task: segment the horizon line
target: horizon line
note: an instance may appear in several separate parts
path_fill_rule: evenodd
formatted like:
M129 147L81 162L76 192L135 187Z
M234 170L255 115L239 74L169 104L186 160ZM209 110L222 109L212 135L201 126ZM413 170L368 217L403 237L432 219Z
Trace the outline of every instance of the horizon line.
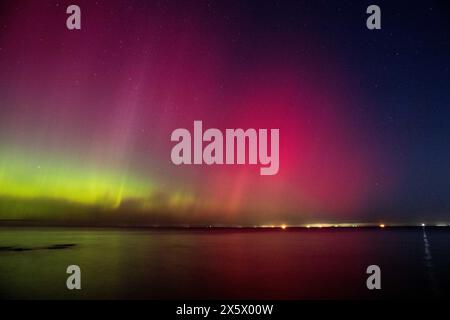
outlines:
M388 228L411 227L450 227L450 223L388 223L384 222L378 223L323 223L295 224L290 225L285 223L279 224L251 224L243 225L237 224L233 225L229 224L141 224L130 224L124 223L112 224L97 222L99 223L68 222L56 221L52 222L48 221L30 220L0 219L0 227L69 227L92 228L142 228L165 229L264 229L268 230L275 229L301 229L344 228Z

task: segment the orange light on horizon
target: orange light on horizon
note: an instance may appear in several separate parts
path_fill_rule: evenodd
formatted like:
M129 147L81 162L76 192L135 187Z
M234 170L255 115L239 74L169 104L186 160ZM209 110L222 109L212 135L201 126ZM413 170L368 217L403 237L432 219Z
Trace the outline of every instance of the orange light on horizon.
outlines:
M285 230L287 227L285 224L282 224L281 227L281 229Z
M380 228L384 228L385 226L385 224L380 224L380 226L379 224Z

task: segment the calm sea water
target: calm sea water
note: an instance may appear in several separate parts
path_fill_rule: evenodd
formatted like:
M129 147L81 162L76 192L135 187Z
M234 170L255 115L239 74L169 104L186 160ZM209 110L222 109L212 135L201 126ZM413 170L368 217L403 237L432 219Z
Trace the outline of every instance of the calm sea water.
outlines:
M51 299L136 299L170 298L193 299L197 298L216 299L304 299L327 298L335 299L354 298L430 298L450 294L450 229L444 229L368 229L337 229L269 231L231 230L82 229L40 228L36 229L0 228L0 298ZM82 291L70 291L66 289L66 267L73 264L79 265L82 271ZM382 274L381 280L382 290L369 292L366 287L366 267L373 264L380 265Z

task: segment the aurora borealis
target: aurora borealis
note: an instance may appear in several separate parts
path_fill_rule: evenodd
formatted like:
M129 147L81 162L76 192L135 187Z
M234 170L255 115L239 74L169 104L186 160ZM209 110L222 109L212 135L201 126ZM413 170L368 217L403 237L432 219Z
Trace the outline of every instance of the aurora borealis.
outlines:
M383 14L383 30L370 31L365 28L365 3L357 5L350 1L292 2L260 1L45 1L5 0L0 6L0 219L76 219L78 210L87 210L90 221L117 219L128 223L175 224L296 224L318 222L450 222L450 70L449 9L443 2L432 1L403 10L401 6L380 2ZM259 176L259 167L245 165L219 166L175 166L170 159L173 129L191 127L194 120L202 120L207 128L280 128L280 170L276 176ZM75 2L82 8L82 30L70 31L65 27L67 6ZM76 209L61 212L60 203Z

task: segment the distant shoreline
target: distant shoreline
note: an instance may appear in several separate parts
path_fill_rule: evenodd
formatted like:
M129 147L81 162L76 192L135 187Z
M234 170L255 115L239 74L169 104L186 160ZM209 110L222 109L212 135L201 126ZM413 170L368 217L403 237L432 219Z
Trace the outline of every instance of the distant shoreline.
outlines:
M45 221L0 220L0 228L75 228L98 229L134 229L141 230L145 229L158 230L185 230L208 231L212 230L225 231L230 230L253 231L281 231L285 232L301 230L336 230L381 229L420 229L424 228L429 229L450 229L450 224L432 224L424 226L411 224L385 224L382 226L376 224L338 225L340 224L328 225L319 225L313 224L309 225L281 226L241 226L219 225L131 225L119 224L121 225L105 224L65 223L57 222L53 223Z

